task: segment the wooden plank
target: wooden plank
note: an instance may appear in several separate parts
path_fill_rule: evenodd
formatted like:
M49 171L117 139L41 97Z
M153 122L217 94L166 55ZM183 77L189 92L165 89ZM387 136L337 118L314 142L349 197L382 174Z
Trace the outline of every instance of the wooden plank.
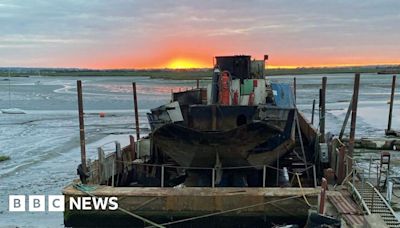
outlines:
M103 150L100 146L98 149L98 177L98 183L101 184L105 181L104 164L105 166L105 155Z

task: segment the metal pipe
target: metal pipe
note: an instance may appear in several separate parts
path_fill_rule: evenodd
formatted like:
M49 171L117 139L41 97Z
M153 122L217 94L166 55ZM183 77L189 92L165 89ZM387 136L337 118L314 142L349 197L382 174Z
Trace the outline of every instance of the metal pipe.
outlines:
M323 143L325 142L325 111L326 95L327 77L323 77L322 80L322 86L320 98L321 99L320 103L321 107L321 111L320 128L320 133L321 135L320 142Z
M363 168L362 170L362 174L361 178L362 186L362 192L364 192L364 189L365 185L364 187L365 183L365 172Z
M397 76L393 75L392 82L391 92L390 101L389 112L388 123L387 132L389 132L391 130L392 118L393 105L394 101L395 89L396 81L396 77Z
M317 186L317 179L316 175L317 177L316 172L316 166L314 165L312 166L313 170L314 185L315 189Z
M371 196L372 200L370 201L372 201L371 206L371 213L374 213L374 207L375 193L374 189L372 189L371 193L372 191L372 198Z
M279 164L280 160L279 162L280 158L279 160L279 154L277 151L277 167L276 182L276 186L279 186L279 168L280 168Z
M312 109L311 124L314 124L314 120L315 108L315 104L316 102L314 98L313 102Z
M266 186L266 165L264 165L263 168L263 188L267 187Z
M369 166L369 170L368 181L369 183L371 178L371 174L372 160L372 154L370 157Z
M162 165L161 168L161 187L164 187L164 165Z
M215 168L213 168L212 171L212 188L216 187L215 186Z
M81 158L81 163L84 174L86 175L87 171L86 158L85 136L84 123L83 101L82 94L82 84L81 80L78 80L77 83L78 106L79 120L80 138Z
M357 73L355 75L353 94L352 105L351 125L350 131L349 148L349 156L352 157L353 157L354 148L355 138L356 123L357 115L358 96L359 92L360 76L360 75L361 74Z
M116 160L114 156L114 160L112 164L112 187L114 187L114 182L115 168L115 164Z
M132 84L133 90L134 106L135 117L136 133L136 138L137 136L136 140L138 140L140 139L140 135L139 120L138 108L137 101L137 99L136 84L134 81Z

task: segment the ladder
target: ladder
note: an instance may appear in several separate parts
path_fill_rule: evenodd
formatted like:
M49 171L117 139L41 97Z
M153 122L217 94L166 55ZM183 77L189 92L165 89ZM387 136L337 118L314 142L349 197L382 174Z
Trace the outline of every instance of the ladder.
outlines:
M391 206L387 202L377 189L371 183L367 182L361 183L363 182L358 182L353 185L349 181L348 185L352 188L353 196L357 202L359 202L365 211L369 214L379 214L388 227L393 228L400 228L400 223L393 210ZM358 194L354 194L355 191Z
M380 166L378 178L377 183L377 187L381 190L385 189L388 180L390 168L390 153L386 151L382 151L384 152L381 152Z

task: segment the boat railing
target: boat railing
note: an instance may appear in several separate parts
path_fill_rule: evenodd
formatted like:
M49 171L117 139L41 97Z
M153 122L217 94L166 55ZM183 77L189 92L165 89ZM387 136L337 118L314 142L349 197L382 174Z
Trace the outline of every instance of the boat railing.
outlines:
M98 159L89 163L89 182L93 184L102 184L112 186L118 186L125 185L124 182L128 179L129 173L132 169L141 170L146 170L155 168L152 172L153 177L158 170L159 187L166 187L165 183L166 169L172 169L190 171L208 170L210 172L204 172L205 174L210 175L210 185L212 188L217 187L217 175L222 172L220 171L253 169L262 170L262 186L263 188L267 187L267 174L268 169L276 171L276 186L279 186L279 174L287 172L288 176L291 175L291 182L297 181L297 183L301 188L305 184L300 182L303 174L312 170L313 175L313 179L308 181L308 186L312 185L314 187L318 187L317 178L316 166L314 165L292 172L286 169L280 168L270 165L265 164L249 166L217 167L188 167L171 164L151 164L139 159L133 159L134 157L129 147L122 148L118 142L114 142L115 144L116 151L106 155L102 147L98 147Z
M292 175L292 183L296 177L296 181L300 182L300 176L308 170L312 169L313 173L313 187L317 187L318 183L317 182L316 170L315 165L310 166L306 169L302 170L302 172L292 172L269 165L242 166L226 167L195 167L191 166L191 167L180 166L165 164L154 164L131 162L123 162L116 160L117 163L124 163L125 167L127 164L138 167L154 167L160 169L160 187L165 187L165 169L183 169L187 171L206 170L210 171L211 186L212 188L216 187L216 176L219 171L230 170L258 169L262 169L262 174L263 172L262 178L263 182L262 187L265 188L267 180L267 169L271 169L275 170L279 173L280 172L286 172ZM302 183L298 183L301 188Z

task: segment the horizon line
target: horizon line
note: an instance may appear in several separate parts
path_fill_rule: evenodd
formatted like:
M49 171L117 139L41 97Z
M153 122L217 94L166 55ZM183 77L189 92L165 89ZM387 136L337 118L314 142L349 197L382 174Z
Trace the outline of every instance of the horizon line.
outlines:
M104 71L123 70L143 71L160 70L169 70L173 71L186 70L209 70L214 68L212 67L203 67L181 68L157 67L151 68L152 67L137 68L131 67L133 68L98 68L76 67L49 67L43 66L39 67L27 66L0 66L0 69L59 69L92 70ZM400 67L400 63L380 63L376 64L334 64L312 65L305 66L295 65L267 65L266 70L271 69L299 69L303 68L307 69L324 68L340 68L363 67L391 67L396 66Z

